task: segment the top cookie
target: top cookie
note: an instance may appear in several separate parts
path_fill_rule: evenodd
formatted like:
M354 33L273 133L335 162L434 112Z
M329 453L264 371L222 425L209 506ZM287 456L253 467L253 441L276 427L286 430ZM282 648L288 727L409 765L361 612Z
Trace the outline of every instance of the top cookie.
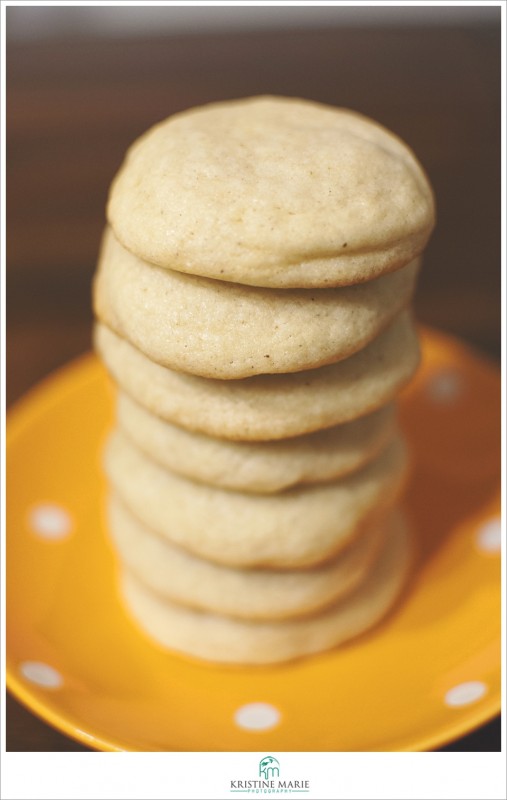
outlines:
M384 128L357 113L298 99L256 96L248 99L207 105L175 115L153 127L132 145L111 187L107 216L120 242L140 258L177 271L246 284L270 287L315 287L347 285L368 280L403 266L422 252L434 224L433 193L424 172L408 147Z

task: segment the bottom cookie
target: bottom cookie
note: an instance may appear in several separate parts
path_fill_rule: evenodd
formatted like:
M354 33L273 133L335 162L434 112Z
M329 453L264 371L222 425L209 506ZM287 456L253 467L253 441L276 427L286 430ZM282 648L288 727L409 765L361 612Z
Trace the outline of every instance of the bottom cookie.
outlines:
M314 616L289 620L265 622L241 620L183 607L161 598L143 585L128 570L123 573L121 581L121 593L128 610L141 629L162 647L205 660L234 664L266 664L286 661L316 653L342 644L369 629L381 620L394 604L404 586L412 563L413 549L412 540L403 518L399 515L388 536L383 550L373 569L356 591L337 604Z

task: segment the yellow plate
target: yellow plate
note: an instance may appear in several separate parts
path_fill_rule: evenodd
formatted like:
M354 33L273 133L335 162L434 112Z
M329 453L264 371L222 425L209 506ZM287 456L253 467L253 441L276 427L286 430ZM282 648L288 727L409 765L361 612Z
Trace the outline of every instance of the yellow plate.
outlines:
M471 730L500 711L500 666L499 377L494 367L447 336L425 332L423 367L401 401L402 421L416 460L406 506L422 542L422 562L403 603L378 628L342 649L283 666L264 668L234 668L209 665L162 652L140 633L123 613L115 592L115 561L105 538L102 510L105 486L100 469L100 448L112 416L112 393L102 367L93 356L84 357L44 382L16 407L8 417L8 494L7 589L8 685L13 693L42 718L89 746L103 750L156 751L242 750L291 751L388 751L432 749Z

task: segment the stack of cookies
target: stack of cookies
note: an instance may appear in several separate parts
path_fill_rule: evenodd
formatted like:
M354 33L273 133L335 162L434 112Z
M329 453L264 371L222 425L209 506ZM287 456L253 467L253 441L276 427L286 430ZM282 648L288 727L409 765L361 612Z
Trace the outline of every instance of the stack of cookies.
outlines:
M209 660L242 663L275 663L333 647L368 629L386 614L400 594L410 567L413 545L398 506L407 472L407 450L396 424L395 397L418 367L418 343L409 308L422 252L434 224L434 203L428 180L410 150L391 133L358 114L301 100L263 97L206 106L177 115L152 128L132 146L111 188L108 217L95 284L96 346L118 390L117 426L106 448L106 470L110 484L109 529L121 566L121 594L127 609L143 630L164 647Z

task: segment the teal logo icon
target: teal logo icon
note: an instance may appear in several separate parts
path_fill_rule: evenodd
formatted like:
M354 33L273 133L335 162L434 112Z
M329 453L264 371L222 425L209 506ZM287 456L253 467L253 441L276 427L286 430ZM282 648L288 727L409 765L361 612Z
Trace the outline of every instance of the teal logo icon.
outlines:
M280 773L280 768L279 761L272 756L266 756L260 761L259 766L259 777L263 778L266 780L279 777Z

